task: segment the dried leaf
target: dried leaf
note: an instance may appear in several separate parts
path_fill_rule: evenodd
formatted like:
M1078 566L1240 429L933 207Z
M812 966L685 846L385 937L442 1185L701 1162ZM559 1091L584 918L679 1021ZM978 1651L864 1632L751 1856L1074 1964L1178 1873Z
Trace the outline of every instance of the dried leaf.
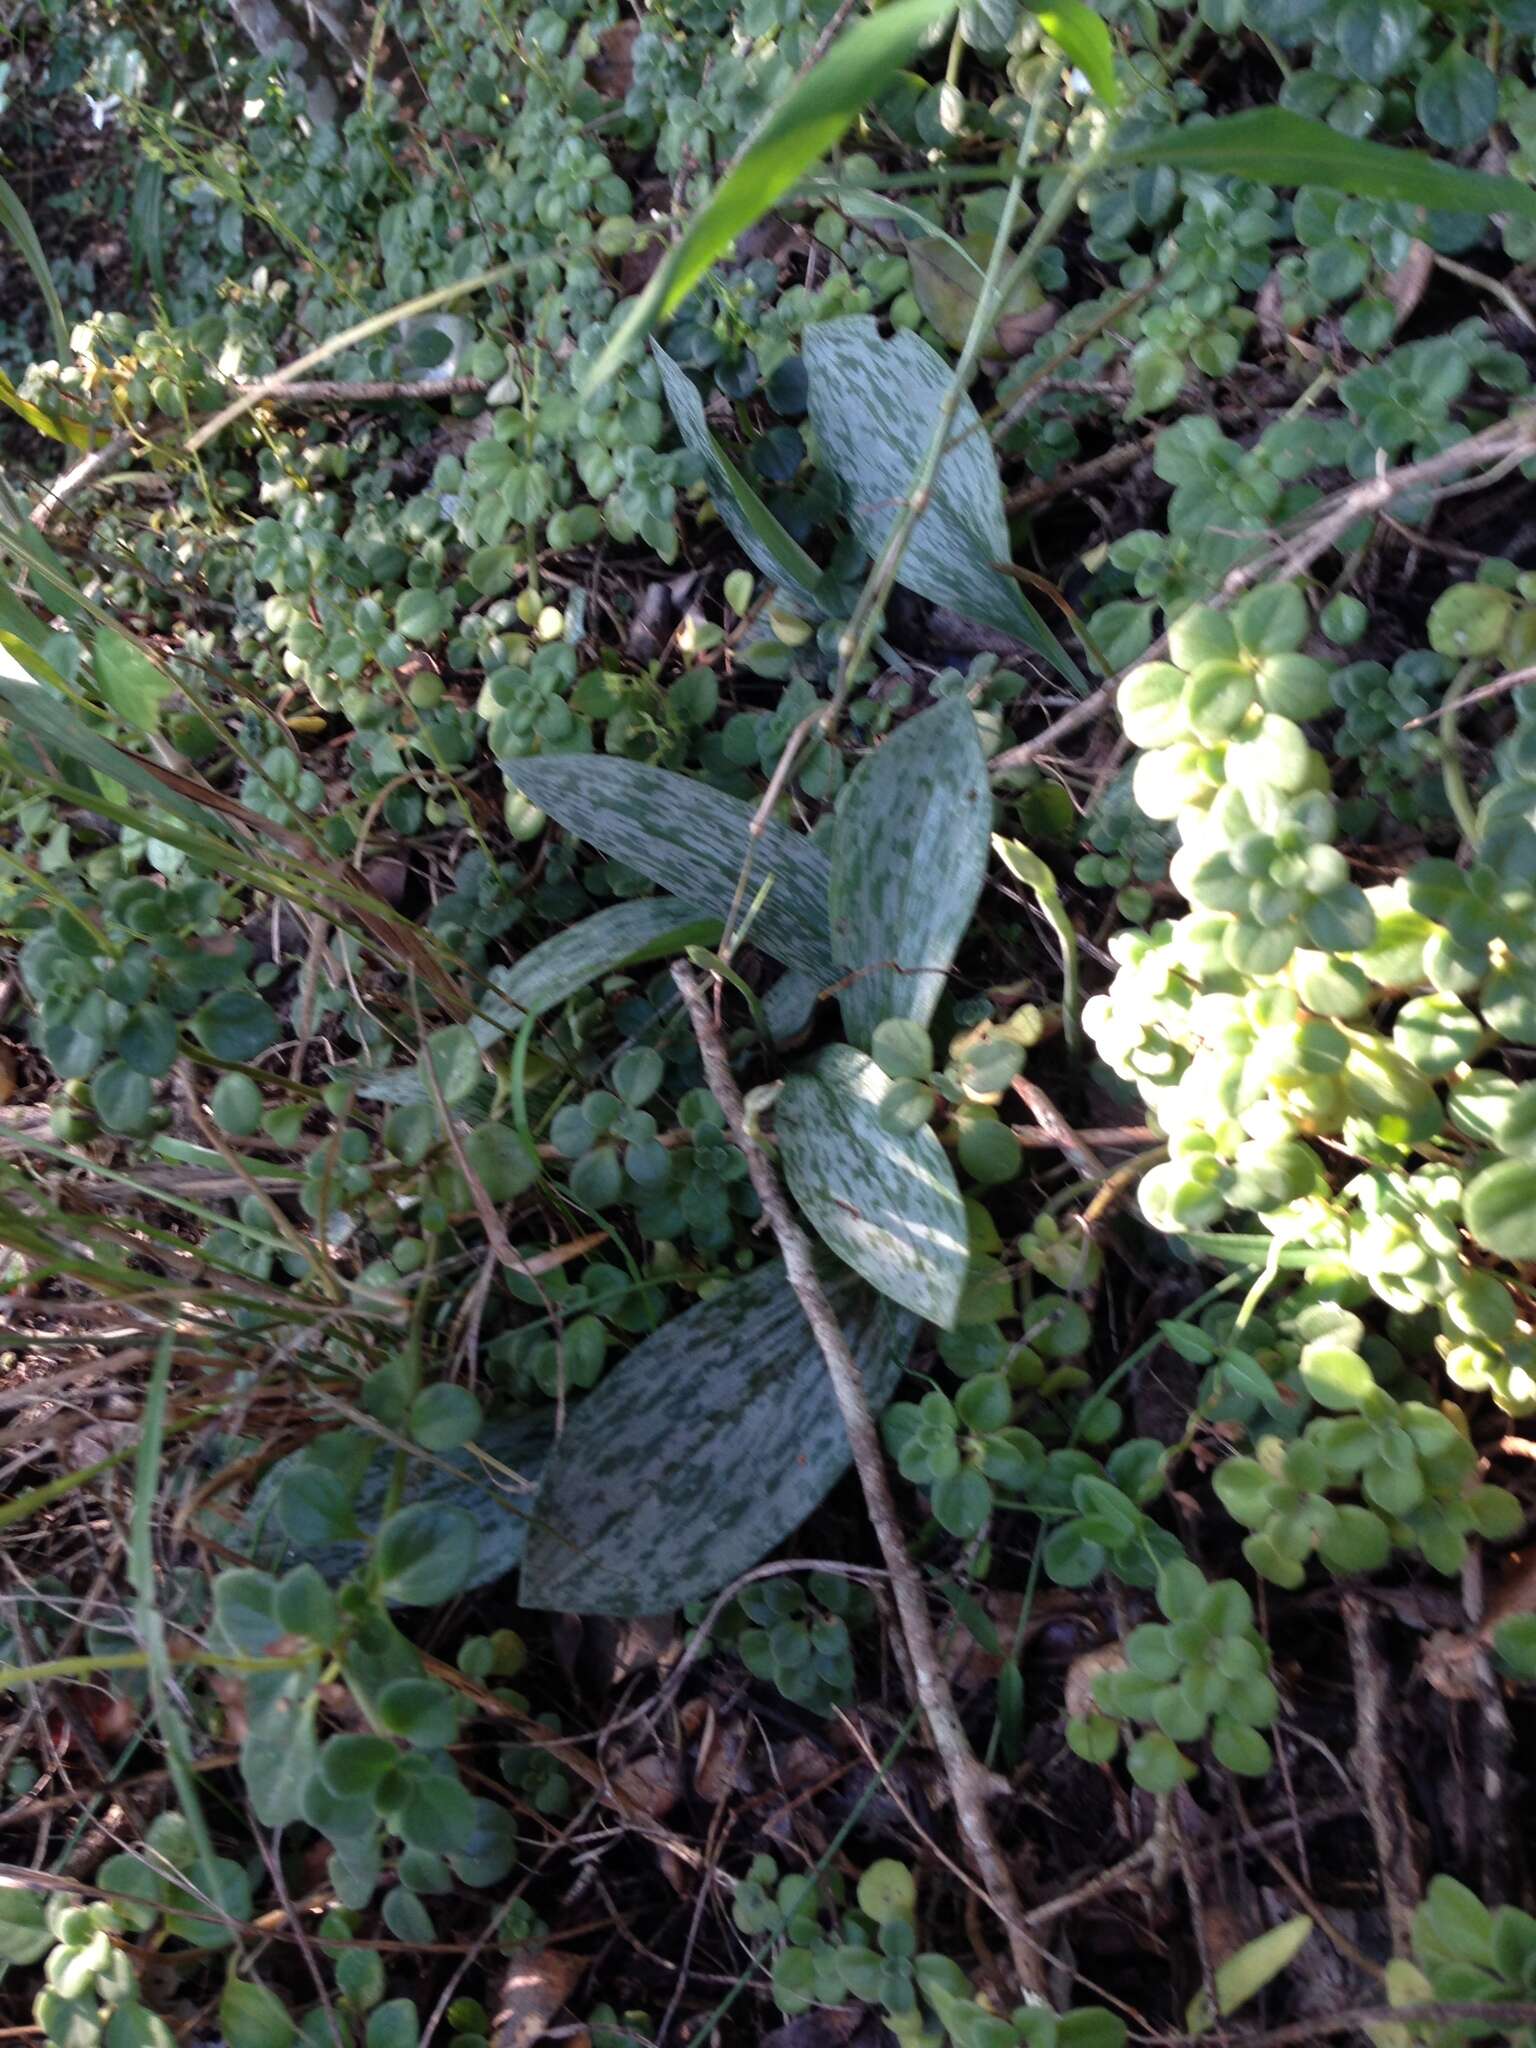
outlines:
M588 1967L588 1958L563 1951L548 1949L513 1958L501 1982L491 2037L493 2048L528 2048L545 2037L551 2021L565 2003Z

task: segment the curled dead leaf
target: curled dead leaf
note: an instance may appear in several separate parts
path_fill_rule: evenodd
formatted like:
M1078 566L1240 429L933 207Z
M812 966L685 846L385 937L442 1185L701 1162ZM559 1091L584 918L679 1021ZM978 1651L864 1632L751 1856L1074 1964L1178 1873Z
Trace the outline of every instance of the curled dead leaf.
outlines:
M587 66L587 83L603 98L620 102L626 97L633 83L634 72L633 49L641 28L639 21L619 23L602 32L598 39L598 53Z
M493 2048L528 2048L546 2036L551 2020L567 2000L587 1968L588 1958L552 1948L513 1957L501 1981L491 2037Z
M1433 273L1434 257L1430 247L1422 240L1414 240L1404 261L1391 272L1386 282L1386 294L1395 309L1395 327L1400 328L1414 313L1423 297Z
M625 1766L613 1774L612 1785L631 1810L637 1810L654 1820L661 1820L676 1803L682 1791L682 1774L677 1758L654 1752Z
M1084 1717L1096 1711L1093 1689L1097 1677L1103 1673L1127 1669L1127 1660L1122 1643L1115 1642L1102 1645L1073 1659L1067 1670L1065 1682L1065 1702L1068 1714L1073 1719Z
M745 1763L750 1738L744 1719L738 1715L725 1719L712 1718L706 1726L693 1772L694 1790L711 1805L720 1805L733 1793L745 1793L751 1789L752 1779Z

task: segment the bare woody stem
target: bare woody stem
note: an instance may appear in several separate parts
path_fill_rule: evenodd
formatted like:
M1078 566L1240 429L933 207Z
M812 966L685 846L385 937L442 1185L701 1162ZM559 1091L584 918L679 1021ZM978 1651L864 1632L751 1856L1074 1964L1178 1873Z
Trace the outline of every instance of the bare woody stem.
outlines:
M1422 460L1384 471L1344 490L1318 507L1293 537L1278 542L1230 571L1209 603L1214 610L1229 604L1253 585L1270 576L1283 580L1300 576L1335 545L1360 518L1382 511L1397 497L1411 490L1440 486L1485 461L1499 465L1517 462L1536 450L1536 410L1527 408ZM1116 676L1067 710L1042 733L991 758L990 774L1014 772L1048 753L1073 732L1094 722L1112 701L1120 678ZM1135 666L1159 659L1168 644L1165 633L1140 656Z
M751 1179L784 1261L785 1271L825 1361L870 1516L890 1579L912 1675L913 1688L950 1788L961 1833L988 1899L1007 1931L1014 1972L1025 1995L1043 2000L1045 1987L1039 1947L1026 1931L1026 1915L985 1806L987 1776L971 1749L946 1679L920 1578L907 1553L878 1435L857 1364L816 1273L810 1243L793 1215L773 1168L753 1133L701 980L679 962L671 970L689 1014L709 1087L746 1159Z

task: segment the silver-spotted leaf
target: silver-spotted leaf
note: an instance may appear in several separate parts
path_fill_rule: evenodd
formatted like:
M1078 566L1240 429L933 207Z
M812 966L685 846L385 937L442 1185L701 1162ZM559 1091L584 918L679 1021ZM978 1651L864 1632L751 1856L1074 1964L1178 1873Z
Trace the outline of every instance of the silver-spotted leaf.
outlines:
M770 883L749 929L752 942L784 964L800 968L826 987L839 978L829 941L827 903L829 868L826 856L803 836L770 822L755 840L749 831L755 808L691 778L615 757L550 756L504 762L504 773L530 800L567 829L692 904L724 918L736 900L743 867L751 861L743 902L750 904L765 883Z
M579 1613L632 1614L655 1612L712 1592L754 1564L793 1533L846 1469L850 1455L824 1361L779 1261L763 1264L642 1341L571 1414L545 1471L523 1567L520 1598L525 1606ZM877 1412L894 1392L914 1335L913 1319L834 1268L826 1286Z
M617 903L575 923L533 948L512 966L493 969L489 977L492 992L483 997L470 1027L482 1049L520 1026L527 1015L553 1007L621 967L673 956L694 944L713 944L720 934L721 916L694 909L670 896Z
M676 955L691 945L712 943L720 936L721 917L696 910L669 896L622 902L592 914L532 948L512 966L493 968L466 1030L480 1052L488 1051L521 1026L528 1015L553 1007L620 968ZM401 1105L431 1102L431 1090L418 1067L392 1069L358 1081L358 1094L363 1099Z
M868 554L879 557L908 492L951 381L951 368L920 336L905 330L883 339L873 317L861 315L815 324L804 335L809 411L819 445L843 486L851 525ZM999 474L989 439L969 398L963 396L951 424L950 446L938 467L928 506L915 523L896 575L906 588L1033 647L1067 679L1081 685L1082 674L1039 615L997 565L1012 558Z
M779 1098L774 1119L784 1174L797 1203L828 1247L879 1292L942 1327L952 1326L964 1286L969 1252L965 1211L948 1157L930 1127L903 1134L885 1129L879 1118L879 1108L890 1082L874 1061L848 1045L828 1046L812 1069L791 1075Z
M502 1578L521 1561L533 1511L533 1489L511 1493L496 1467L504 1467L526 1481L537 1483L554 1436L551 1424L539 1417L489 1422L476 1433L475 1447L495 1463L488 1468L470 1447L432 1457L408 1457L400 1506L458 1507L477 1524L478 1542L465 1590ZM288 1541L277 1512L278 1497L290 1475L304 1469L305 1449L279 1461L264 1476L247 1512L248 1550L260 1565L279 1570L300 1562L313 1563L329 1584L338 1584L366 1562L383 1512L393 1470L394 1452L381 1438L352 1503L361 1537L300 1545Z
M900 727L858 766L839 808L828 897L834 948L855 976L838 995L848 1039L867 1050L875 1026L884 1018L900 1016L926 1027L943 993L945 978L976 907L987 863L991 815L986 766L972 709L964 698L951 698Z
M755 566L789 595L809 618L821 618L827 610L819 594L823 573L773 515L752 486L731 461L708 426L700 394L687 373L653 341L651 350L660 372L667 402L685 443L703 462L711 495L723 523Z

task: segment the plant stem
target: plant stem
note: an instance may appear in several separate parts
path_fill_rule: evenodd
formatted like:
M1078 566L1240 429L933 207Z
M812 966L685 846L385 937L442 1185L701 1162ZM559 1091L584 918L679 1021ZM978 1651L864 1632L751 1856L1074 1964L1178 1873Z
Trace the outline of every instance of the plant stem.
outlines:
M150 1659L147 1651L73 1655L24 1666L0 1665L0 1692L12 1691L26 1684L38 1684L60 1679L86 1678L99 1671L139 1671L149 1669ZM242 1656L198 1649L186 1652L169 1652L172 1665L250 1673L301 1668L312 1661L312 1654L272 1657Z
M985 1806L986 1775L971 1749L946 1679L921 1580L907 1552L877 1430L858 1366L817 1275L809 1242L796 1220L773 1169L752 1130L701 980L679 962L671 971L687 1008L710 1088L746 1160L753 1185L781 1253L786 1273L825 1361L870 1516L890 1579L917 1696L953 1797L958 1823L990 1903L1007 1930L1014 1969L1021 1988L1030 1999L1045 1999L1045 1981L1038 1947L1026 1931L1024 1910Z
M1457 727L1460 703L1484 669L1482 659L1472 659L1463 664L1450 684L1440 710L1437 729L1441 752L1441 770L1445 792L1463 839L1475 851L1479 837L1476 809L1471 797L1460 753Z

